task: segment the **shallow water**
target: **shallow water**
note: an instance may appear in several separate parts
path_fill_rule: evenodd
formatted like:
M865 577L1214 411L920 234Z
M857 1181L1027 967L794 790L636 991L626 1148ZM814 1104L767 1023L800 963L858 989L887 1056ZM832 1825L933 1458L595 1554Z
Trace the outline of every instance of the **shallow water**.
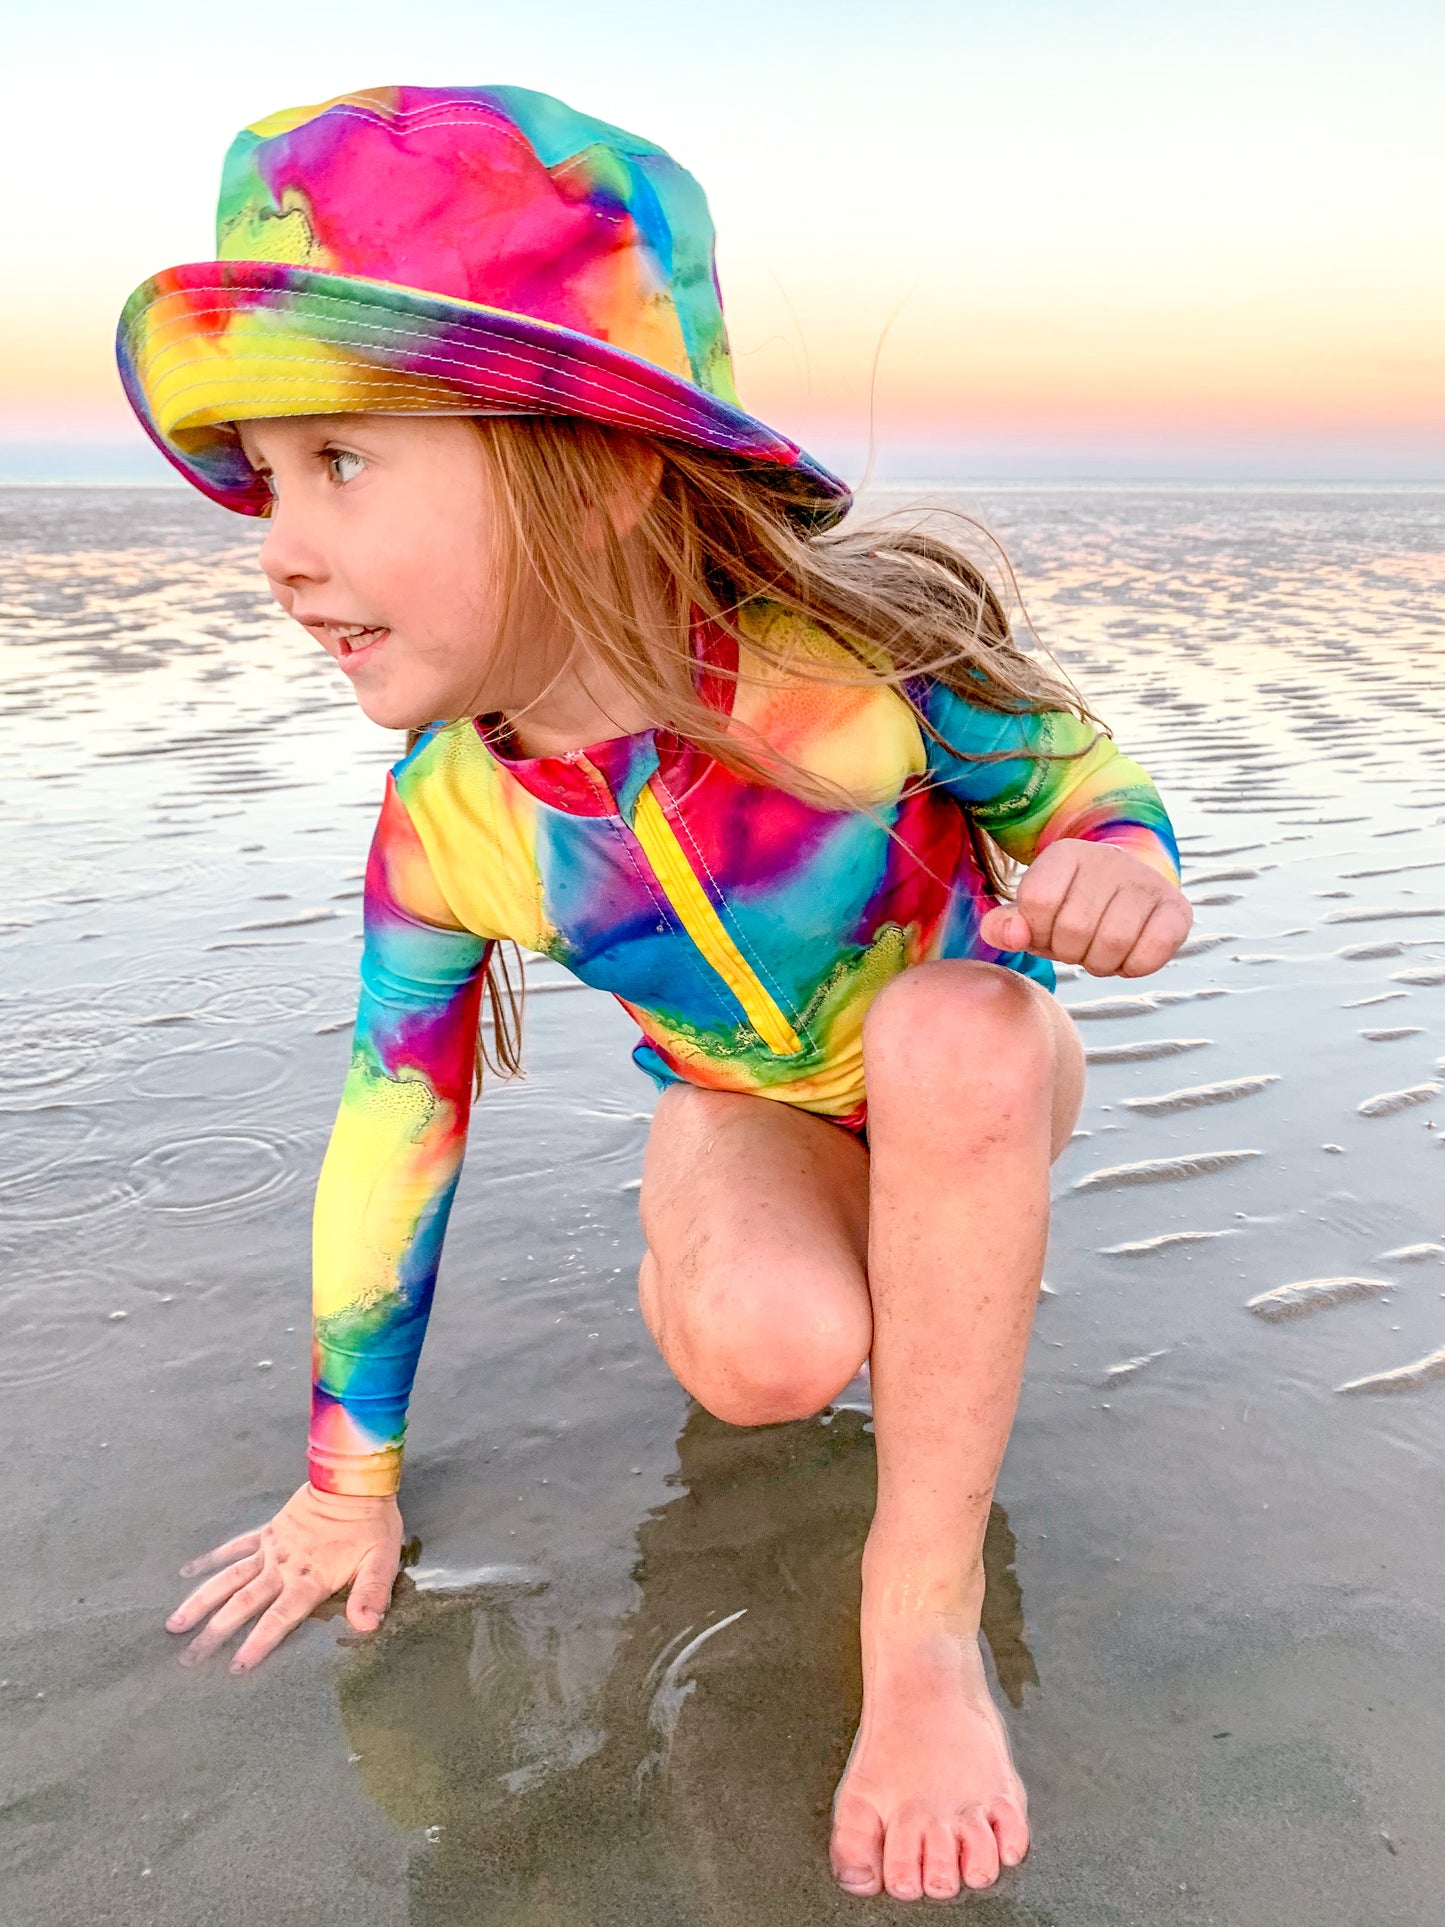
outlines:
M333 1613L310 1622L252 1679L180 1671L162 1625L183 1559L268 1515L303 1475L309 1202L348 1052L364 849L394 740L360 720L339 677L258 594L252 528L178 491L0 490L0 685L7 714L6 894L0 905L0 1390L12 1480L0 1598L0 1916L20 1923L409 1922L419 1927L701 1927L913 1917L905 1907L837 1897L825 1878L826 1809L857 1715L856 1562L872 1499L871 1439L862 1397L805 1426L734 1432L690 1407L654 1355L634 1305L636 1179L651 1101L619 1010L586 990L532 1002L527 1082L490 1090L479 1109L414 1407L405 1502L413 1563L382 1636L356 1643ZM1035 1852L993 1895L959 1903L992 1927L1437 1923L1445 1881L1442 1461L1445 1432L1445 1116L1445 1066L1445 494L1423 490L1007 490L978 503L1010 542L1037 626L1171 802L1200 910L1190 953L1144 987L1064 981L1093 1061L1085 1115L1059 1166L1046 1296L989 1537L988 1641L1034 1808ZM1287 1286L1290 1316L1260 1316L1249 1302Z

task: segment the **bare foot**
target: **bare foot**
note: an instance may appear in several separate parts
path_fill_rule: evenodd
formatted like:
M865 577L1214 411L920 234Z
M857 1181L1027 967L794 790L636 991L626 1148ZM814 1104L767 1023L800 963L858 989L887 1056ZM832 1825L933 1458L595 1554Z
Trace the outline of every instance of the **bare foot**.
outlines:
M885 1892L898 1899L954 1897L963 1884L975 1890L993 1885L1002 1866L1017 1865L1028 1849L1026 1792L1014 1768L1004 1724L989 1693L977 1636L940 1624L878 1627L864 1635L864 1708L852 1753L835 1797L830 1857L835 1876L843 1890L863 1897Z

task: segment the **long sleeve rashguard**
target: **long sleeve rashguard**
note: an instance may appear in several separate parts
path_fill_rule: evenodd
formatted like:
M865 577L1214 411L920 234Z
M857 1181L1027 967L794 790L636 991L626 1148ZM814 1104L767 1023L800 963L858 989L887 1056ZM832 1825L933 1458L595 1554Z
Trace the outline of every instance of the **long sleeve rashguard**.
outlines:
M727 638L711 637L712 660L728 672L719 701L737 728L817 777L847 786L863 808L829 808L740 774L668 731L646 731L552 758L513 757L480 718L438 726L391 772L367 870L361 997L351 1064L317 1196L314 1249L315 1377L310 1469L319 1490L388 1493L398 1484L405 1414L466 1139L482 969L492 940L511 938L620 999L642 1032L633 1057L658 1085L681 1081L783 1101L856 1128L866 1115L861 1026L872 996L904 967L939 957L978 957L1053 985L1048 962L984 945L978 923L994 900L976 855L970 820L1021 863L1063 836L1115 844L1177 881L1177 854L1168 818L1150 779L1093 726L1066 712L1000 713L926 680L902 696L889 686L831 683L730 654ZM814 630L803 640L814 658L829 646ZM749 622L789 620L762 609Z

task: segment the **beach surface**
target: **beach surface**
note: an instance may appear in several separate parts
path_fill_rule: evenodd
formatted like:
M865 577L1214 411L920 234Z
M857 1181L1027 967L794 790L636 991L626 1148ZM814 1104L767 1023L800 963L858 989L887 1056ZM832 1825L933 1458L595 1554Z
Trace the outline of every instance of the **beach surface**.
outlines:
M0 1410L8 1477L0 1621L0 1919L28 1927L110 1922L205 1927L790 1927L921 1918L925 1907L845 1900L826 1875L827 1809L857 1718L856 1571L874 1480L865 1384L812 1423L737 1432L692 1407L658 1360L635 1307L637 1175L654 1093L627 1058L633 1031L619 1007L537 964L524 1083L491 1085L479 1105L412 1412L404 1501L410 1560L382 1634L359 1641L333 1610L310 1621L252 1678L180 1670L164 1625L185 1559L267 1518L304 1476L310 1200L348 1057L366 844L396 740L365 722L330 662L269 606L254 561L259 531L179 490L0 490L0 670L8 773L0 931ZM1183 956L1144 983L1061 976L1093 1065L1080 1129L1058 1165L1046 1290L988 1539L987 1645L1034 1810L1035 1850L992 1894L959 1903L983 1927L1438 1927L1445 1884L1445 1528L1445 490L1011 487L930 496L985 516L1010 546L1037 631L1163 791L1179 829L1198 920Z

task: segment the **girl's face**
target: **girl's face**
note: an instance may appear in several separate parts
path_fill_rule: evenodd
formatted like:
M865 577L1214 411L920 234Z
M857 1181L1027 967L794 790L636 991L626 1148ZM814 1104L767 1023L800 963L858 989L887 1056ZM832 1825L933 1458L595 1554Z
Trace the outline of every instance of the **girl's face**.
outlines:
M515 707L536 691L515 688L497 660L500 599L487 475L479 439L466 419L358 414L240 422L237 426L247 458L268 480L275 501L259 559L277 600L323 647L353 684L360 708L373 722L393 730ZM550 651L528 649L530 674L543 680L557 665L540 659Z

